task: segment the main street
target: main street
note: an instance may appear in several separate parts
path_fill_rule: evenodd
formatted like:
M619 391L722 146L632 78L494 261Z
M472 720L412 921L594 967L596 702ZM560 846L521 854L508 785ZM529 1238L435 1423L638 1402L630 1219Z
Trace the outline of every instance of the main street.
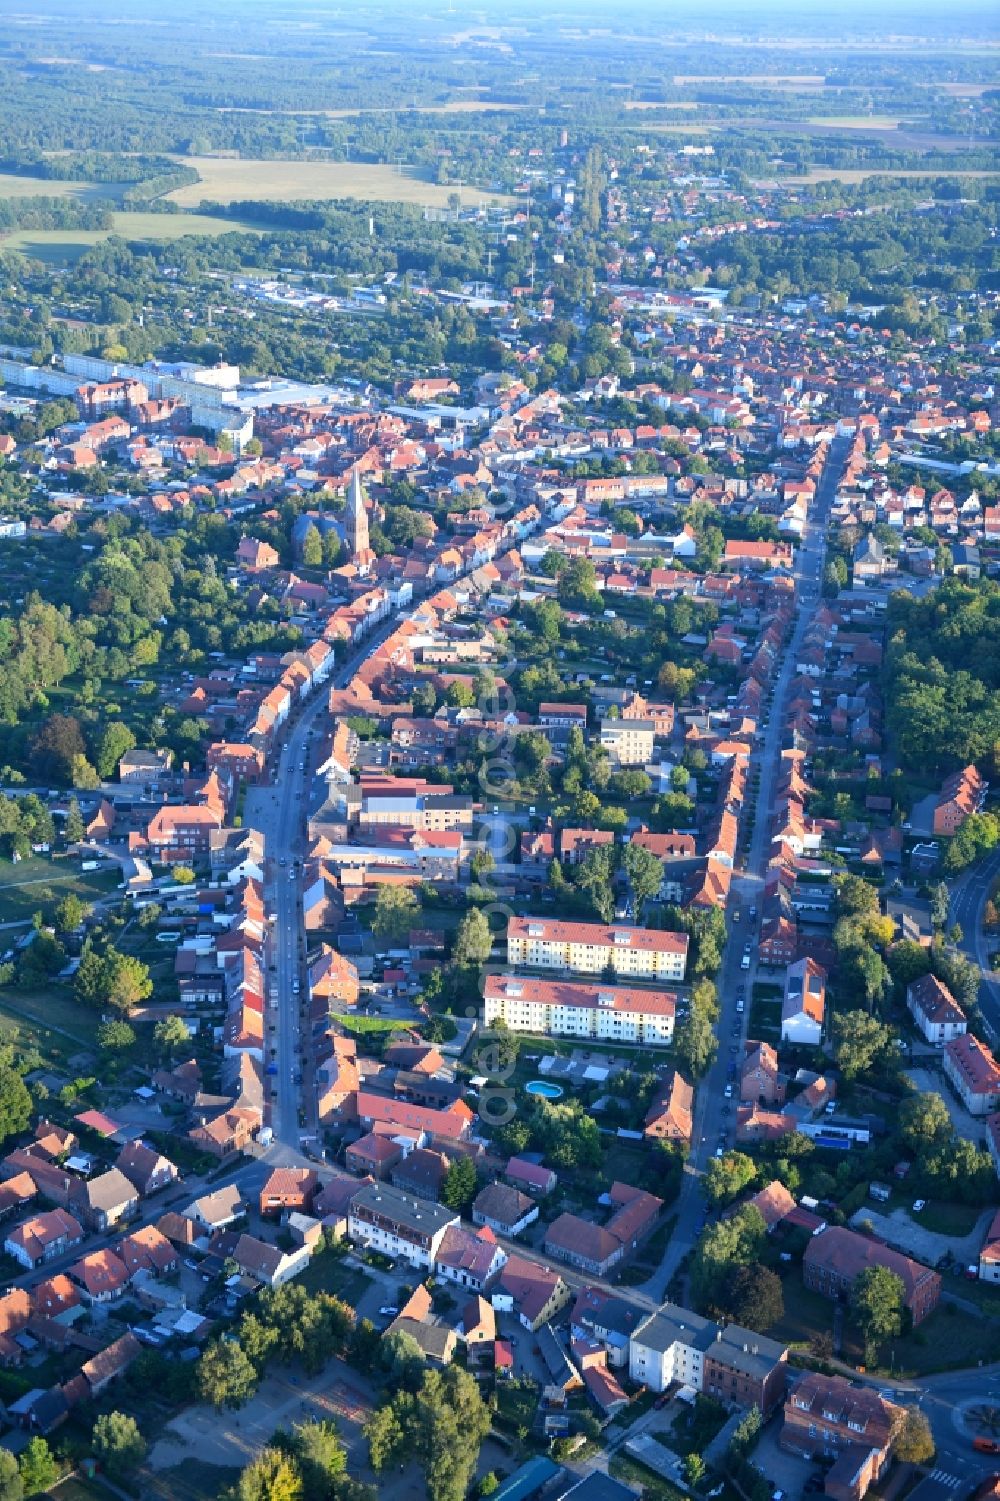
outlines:
M287 725L272 782L248 789L243 821L263 833L265 857L265 908L273 916L267 940L267 1002L265 1014L265 1066L277 1071L264 1077L270 1092L270 1123L277 1141L298 1150L304 1136L313 1136L314 1101L311 1086L311 1058L303 1025L303 1009L308 993L301 898L302 858L306 849L306 826L318 749L313 733L327 713L328 687L346 687L361 661L379 647L397 626L398 617L389 617L365 642L362 650L351 655Z
M676 1223L659 1268L642 1287L662 1299L668 1284L694 1245L704 1220L704 1202L700 1191L701 1176L717 1147L731 1144L739 1093L737 1082L728 1102L725 1097L728 1067L741 1057L750 1014L760 919L749 920L750 907L759 907L770 849L770 819L780 772L785 706L798 655L820 599L827 521L848 449L847 440L835 440L818 486L816 498L795 557L796 604L795 621L774 681L763 736L751 750L747 797L749 804L742 817L755 816L747 862L734 878L727 911L728 937L716 982L720 1009L717 1033L720 1045L714 1062L697 1087L692 1146L675 1209ZM737 1012L737 993L742 983L747 991L744 1013ZM747 971L741 967L745 944L750 946L751 965Z
M995 1047L1000 1037L1000 983L991 970L984 924L986 906L996 882L1000 879L1000 851L994 851L951 884L950 920L962 928L961 949L979 967L981 975L980 1008Z

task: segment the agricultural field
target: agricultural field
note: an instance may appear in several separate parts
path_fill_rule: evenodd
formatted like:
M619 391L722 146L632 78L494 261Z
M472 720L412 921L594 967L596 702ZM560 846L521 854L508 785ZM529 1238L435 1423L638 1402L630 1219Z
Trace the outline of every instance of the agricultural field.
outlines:
M465 204L498 203L506 201L503 195L487 193L467 187L434 184L421 177L412 169L384 164L291 160L265 160L216 157L187 157L182 160L200 174L201 182L178 188L168 195L169 200L186 208L196 208L204 201L226 204L246 200L330 200L352 198L446 206L452 193L458 192Z
M95 902L115 891L121 878L117 865L103 871L81 872L76 862L71 860L52 861L43 857L31 857L14 864L6 860L0 863L0 924L17 923L27 924L36 910L41 910L47 918L56 903L69 893L76 894L85 901Z
M855 169L814 167L806 174L794 176L785 176L780 179L785 184L805 185L828 181L836 181L848 184L856 184L872 177L882 177L906 180L920 180L929 181L937 178L962 179L984 179L991 180L1000 177L1000 172L987 171L930 169L926 170L902 170L888 168Z
M41 177L2 173L0 177L0 198L15 199L31 197L69 198L85 204L111 201L120 202L123 192L132 184L111 182L66 181Z
M26 255L50 264L67 264L77 260L93 246L114 234L130 239L169 241L189 235L217 236L225 233L253 231L255 226L235 220L195 213L165 214L123 211L114 213L112 228L108 230L86 230L82 229L48 230L26 229L16 231L0 239L0 249L19 251Z

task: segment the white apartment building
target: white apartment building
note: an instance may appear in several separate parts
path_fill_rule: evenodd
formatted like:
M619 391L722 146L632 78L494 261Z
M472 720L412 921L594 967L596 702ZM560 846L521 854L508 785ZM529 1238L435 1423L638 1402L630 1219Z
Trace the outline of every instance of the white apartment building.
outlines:
M484 992L484 1022L487 1027L501 1019L511 1030L539 1035L575 1037L604 1041L664 1046L672 1042L677 998L671 992L562 980L545 980L507 973L487 975Z
M348 1214L348 1239L396 1260L405 1259L414 1267L431 1268L447 1228L460 1225L460 1215L440 1204L406 1194L384 1183L378 1182L361 1188L351 1201Z
M507 930L508 960L511 965L555 969L574 974L600 974L610 968L616 975L682 982L685 973L689 941L687 934L620 925L609 925L531 917L510 917Z

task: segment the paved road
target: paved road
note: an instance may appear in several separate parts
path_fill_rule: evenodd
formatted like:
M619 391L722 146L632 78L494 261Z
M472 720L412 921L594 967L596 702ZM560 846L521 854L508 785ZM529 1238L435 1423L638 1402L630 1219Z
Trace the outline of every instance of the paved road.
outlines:
M327 715L328 687L324 684L286 726L272 782L248 790L244 814L245 822L263 833L266 860L265 907L274 917L268 937L266 1064L278 1072L264 1077L271 1091L269 1121L277 1141L294 1148L315 1131L315 1102L311 1082L311 1056L300 1030L307 993L304 934L301 905L301 859L306 849L306 818L312 798L315 768L320 759L321 739L312 733ZM331 675L330 686L345 687L361 661L383 643L399 622L391 616ZM276 987L278 997L272 1002L270 992Z
M1000 849L979 862L951 885L950 920L960 925L963 931L962 950L981 969L980 1007L995 1047L1000 1037L1000 981L994 977L989 965L988 948L983 923L985 907L994 884L1000 877Z
M718 1146L732 1145L738 1089L734 1088L732 1100L725 1100L728 1066L738 1058L746 1035L756 964L756 942L759 936L759 916L752 924L748 916L751 906L759 907L770 848L769 824L780 768L785 705L799 650L820 599L827 519L848 450L847 440L836 440L833 445L795 561L797 600L795 624L774 683L763 739L754 746L751 755L748 797L757 815L745 867L734 878L728 909L729 933L717 982L721 1013L717 1030L720 1044L716 1060L698 1087L695 1106L693 1141L676 1206L677 1223L657 1272L643 1286L643 1291L662 1299L668 1284L697 1239L704 1217L704 1203L700 1190L701 1175ZM744 946L750 944L751 966L747 971L741 968ZM745 1011L737 1012L737 994L745 986ZM754 778L759 776L759 789L754 791Z

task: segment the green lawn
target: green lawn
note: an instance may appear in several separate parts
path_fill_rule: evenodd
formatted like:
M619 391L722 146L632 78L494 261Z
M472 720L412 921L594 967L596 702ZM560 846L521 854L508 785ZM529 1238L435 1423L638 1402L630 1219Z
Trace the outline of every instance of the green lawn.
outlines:
M68 989L54 986L43 990L21 990L13 986L0 990L0 1031L14 1041L19 1048L36 1048L47 1062L54 1066L81 1051L94 1052L94 1018L76 1003Z
M364 1271L346 1264L344 1258L330 1252L323 1252L313 1256L297 1281L311 1293L324 1292L331 1293L355 1308L372 1280Z
M58 901L71 892L92 903L116 890L121 879L118 867L92 872L80 872L74 859L52 861L42 856L32 856L15 864L6 860L0 861L0 923L28 921L36 910L41 910L47 918Z

